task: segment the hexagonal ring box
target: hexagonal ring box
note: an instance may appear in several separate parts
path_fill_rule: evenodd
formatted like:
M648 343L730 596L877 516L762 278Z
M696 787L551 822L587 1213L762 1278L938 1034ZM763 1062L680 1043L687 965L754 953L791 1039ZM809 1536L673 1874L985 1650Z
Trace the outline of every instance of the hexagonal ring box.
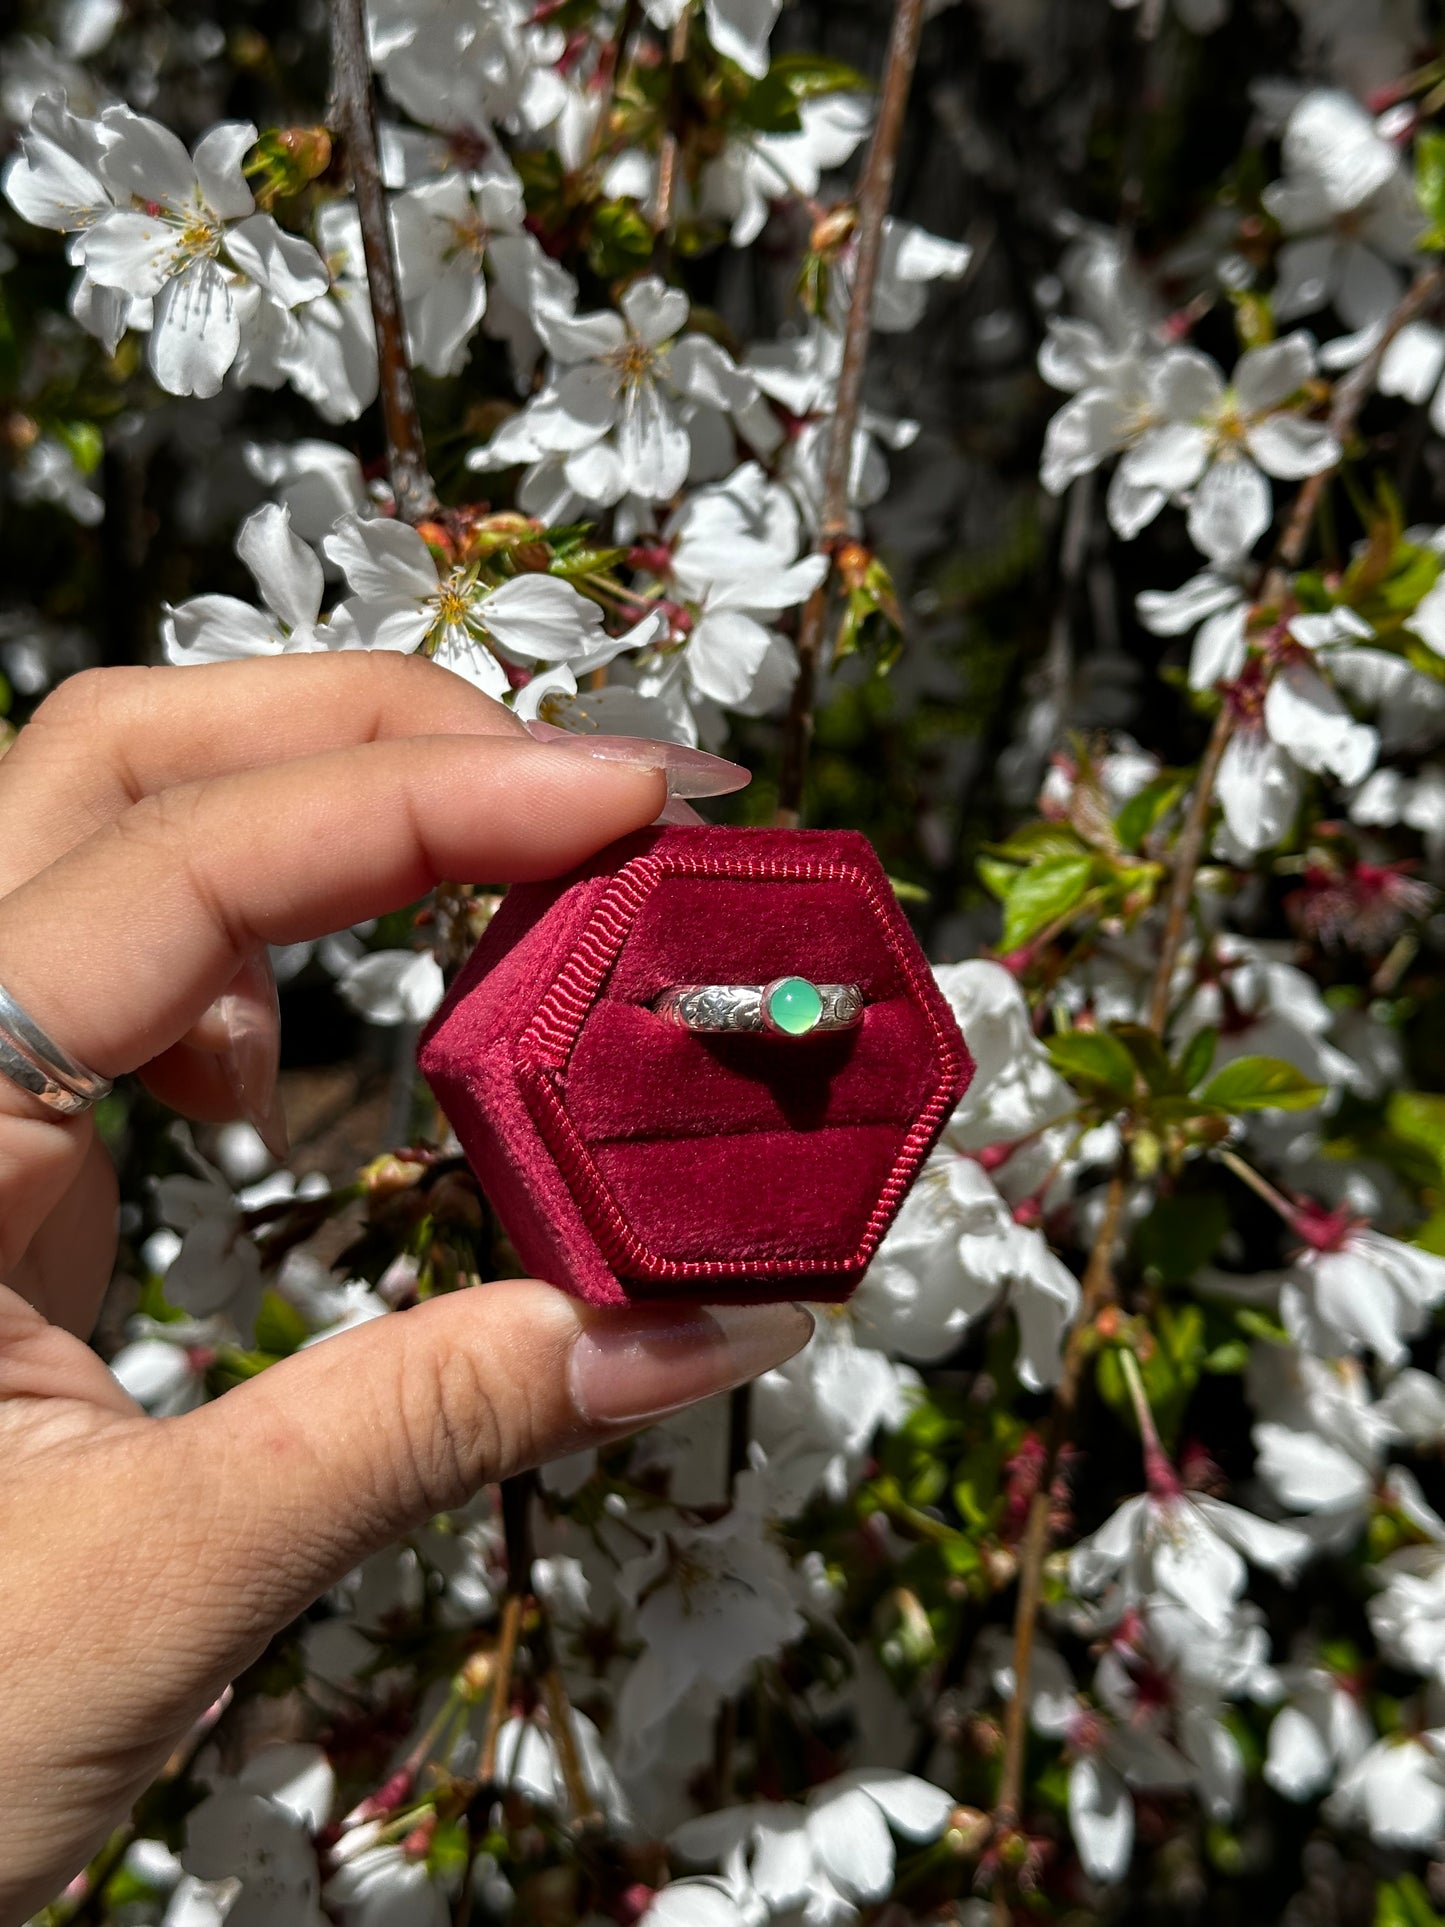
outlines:
M421 1041L420 1064L527 1270L600 1304L648 1299L841 1300L851 1292L973 1072L972 1059L875 854L858 833L668 826L625 839L567 878L513 888ZM668 1022L651 1007L662 991L681 984L769 984L787 977L862 988L862 1022L801 1037L741 1032L704 1035Z

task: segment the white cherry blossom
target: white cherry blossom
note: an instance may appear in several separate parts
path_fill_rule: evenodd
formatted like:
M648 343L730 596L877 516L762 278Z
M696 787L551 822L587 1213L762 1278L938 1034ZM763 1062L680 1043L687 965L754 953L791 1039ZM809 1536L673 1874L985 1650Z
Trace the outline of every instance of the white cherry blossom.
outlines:
M1288 1697L1271 1723L1264 1777L1269 1785L1287 1798L1301 1803L1315 1798L1326 1791L1338 1776L1351 1774L1370 1747L1374 1731L1358 1692L1349 1683L1320 1665L1297 1665L1281 1668L1280 1678Z
M442 970L431 951L386 950L370 952L357 960L342 974L337 985L344 1000L370 1023L385 1026L424 1023L440 1005L445 987Z
M1215 1633L1227 1627L1246 1585L1248 1560L1290 1581L1311 1551L1309 1539L1295 1527L1271 1523L1234 1505L1178 1489L1128 1498L1105 1524L1073 1548L1069 1564L1070 1585L1082 1596L1091 1597L1116 1584L1125 1603L1139 1603L1159 1596L1183 1607Z
M782 0L705 0L704 15L708 36L717 51L755 79L761 79L769 69L769 40ZM670 32L684 12L689 0L643 0L647 17L659 28Z
M533 319L552 360L552 376L540 394L467 462L476 470L531 463L518 498L524 508L562 519L575 505L611 506L630 496L644 503L670 500L680 490L710 441L714 443L729 414L761 432L757 385L710 336L683 333L691 309L687 296L652 274L635 281L622 293L620 311L580 316L543 301Z
M1320 90L1307 93L1291 113L1283 138L1284 178L1265 189L1264 203L1289 237L1276 263L1275 313L1287 321L1332 304L1351 330L1369 332L1380 325L1398 300L1403 286L1396 265L1410 261L1423 221L1398 153L1356 101L1342 91Z
M791 1566L754 1511L738 1504L713 1524L692 1527L680 1521L657 1534L650 1549L629 1560L618 1576L619 1591L631 1603L641 1651L621 1685L616 1705L624 1763L645 1755L671 1711L690 1693L705 1686L724 1693L734 1688L754 1661L778 1653L805 1630Z
M356 646L410 652L421 649L499 700L511 689L505 663L522 665L582 658L601 640L603 611L558 576L526 573L494 586L472 568L456 565L443 573L420 534L400 521L343 517L323 542L324 554L342 570L353 593L335 611L331 627ZM631 632L633 648L649 639L659 625L650 618Z
M683 1824L672 1834L672 1845L685 1861L695 1864L721 1863L736 1857L746 1869L747 1884L773 1916L801 1908L805 1922L842 1922L856 1919L862 1906L884 1899L893 1887L896 1856L894 1833L910 1843L934 1841L945 1829L955 1802L948 1793L913 1775L879 1768L852 1771L811 1790L805 1803L763 1802L723 1809Z
M510 168L495 163L470 176L457 171L413 188L392 200L391 212L410 353L416 365L440 377L457 374L465 363L470 336L488 311L489 278L515 316L529 316L541 300L557 306L576 297L571 277L547 256L523 225L525 213L521 182Z
M1251 551L1270 523L1273 501L1267 476L1296 481L1337 463L1341 450L1327 427L1285 406L1309 380L1315 369L1314 343L1305 333L1297 333L1243 355L1228 382L1212 359L1189 347L1168 349L1149 370L1150 422L1121 458L1119 474L1139 503L1136 519L1141 527L1169 499L1189 497L1188 529L1192 542L1218 568L1230 569Z
M101 118L100 173L116 205L85 223L81 253L87 278L101 288L155 302L148 354L159 385L178 395L216 395L241 346L240 289L253 285L285 311L325 293L330 283L324 263L307 241L284 232L270 215L257 213L239 163L257 135L250 123L224 122L210 130L190 156L168 128L121 109L108 109Z
M867 135L873 112L871 101L864 95L840 93L800 101L797 105L799 131L769 134L740 130L703 170L698 207L700 216L730 221L732 246L742 248L751 245L763 231L772 204L794 196L815 197L826 173L845 164ZM655 187L651 169L641 197L650 200Z
M1050 1250L1041 1232L1019 1222L981 1165L972 1158L944 1148L930 1157L869 1269L881 1290L894 1298L908 1297L936 1311L947 1307L942 1330L922 1355L938 1350L1006 1295L1019 1325L1018 1371L1024 1383L1035 1389L1057 1381L1062 1341L1078 1309L1079 1287L1075 1276Z

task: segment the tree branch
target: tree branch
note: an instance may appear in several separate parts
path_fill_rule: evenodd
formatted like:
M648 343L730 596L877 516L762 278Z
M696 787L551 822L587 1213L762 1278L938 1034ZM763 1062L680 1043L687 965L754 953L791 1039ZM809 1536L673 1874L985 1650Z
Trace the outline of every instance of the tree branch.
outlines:
M829 443L820 524L820 544L827 550L848 533L848 484L854 436L861 400L884 219L890 203L897 157L923 23L924 0L897 0L884 77L880 108L859 187L856 260L843 354ZM785 729L779 785L778 822L789 826L797 823L813 729L817 682L829 596L827 581L812 592L803 610L797 647L798 672Z
M395 258L379 164L374 99L367 47L363 0L331 0L334 111L352 178L362 236L379 365L379 387L385 427L389 473L399 515L413 525L436 511L438 497L429 471L407 349Z

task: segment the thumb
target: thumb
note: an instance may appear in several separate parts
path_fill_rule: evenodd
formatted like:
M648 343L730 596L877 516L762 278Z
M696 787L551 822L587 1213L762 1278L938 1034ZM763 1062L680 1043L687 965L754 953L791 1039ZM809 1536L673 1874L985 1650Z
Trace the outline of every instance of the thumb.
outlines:
M798 1305L716 1306L665 1304L609 1312L587 1307L548 1285L523 1279L473 1287L370 1322L302 1351L194 1413L164 1423L185 1502L205 1531L190 1537L189 1559L200 1557L210 1574L192 1573L208 1645L220 1664L260 1643L362 1559L436 1513L459 1505L482 1484L628 1432L665 1413L733 1387L792 1356L812 1335L813 1317Z

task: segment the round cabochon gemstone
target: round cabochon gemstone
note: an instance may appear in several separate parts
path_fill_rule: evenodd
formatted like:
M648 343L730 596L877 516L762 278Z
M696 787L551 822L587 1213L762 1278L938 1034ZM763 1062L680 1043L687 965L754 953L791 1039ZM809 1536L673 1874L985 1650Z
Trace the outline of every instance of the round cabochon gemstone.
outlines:
M807 979L795 976L781 979L769 987L766 998L766 1017L774 1028L790 1036L801 1036L815 1029L823 1014L823 1000L817 988Z

